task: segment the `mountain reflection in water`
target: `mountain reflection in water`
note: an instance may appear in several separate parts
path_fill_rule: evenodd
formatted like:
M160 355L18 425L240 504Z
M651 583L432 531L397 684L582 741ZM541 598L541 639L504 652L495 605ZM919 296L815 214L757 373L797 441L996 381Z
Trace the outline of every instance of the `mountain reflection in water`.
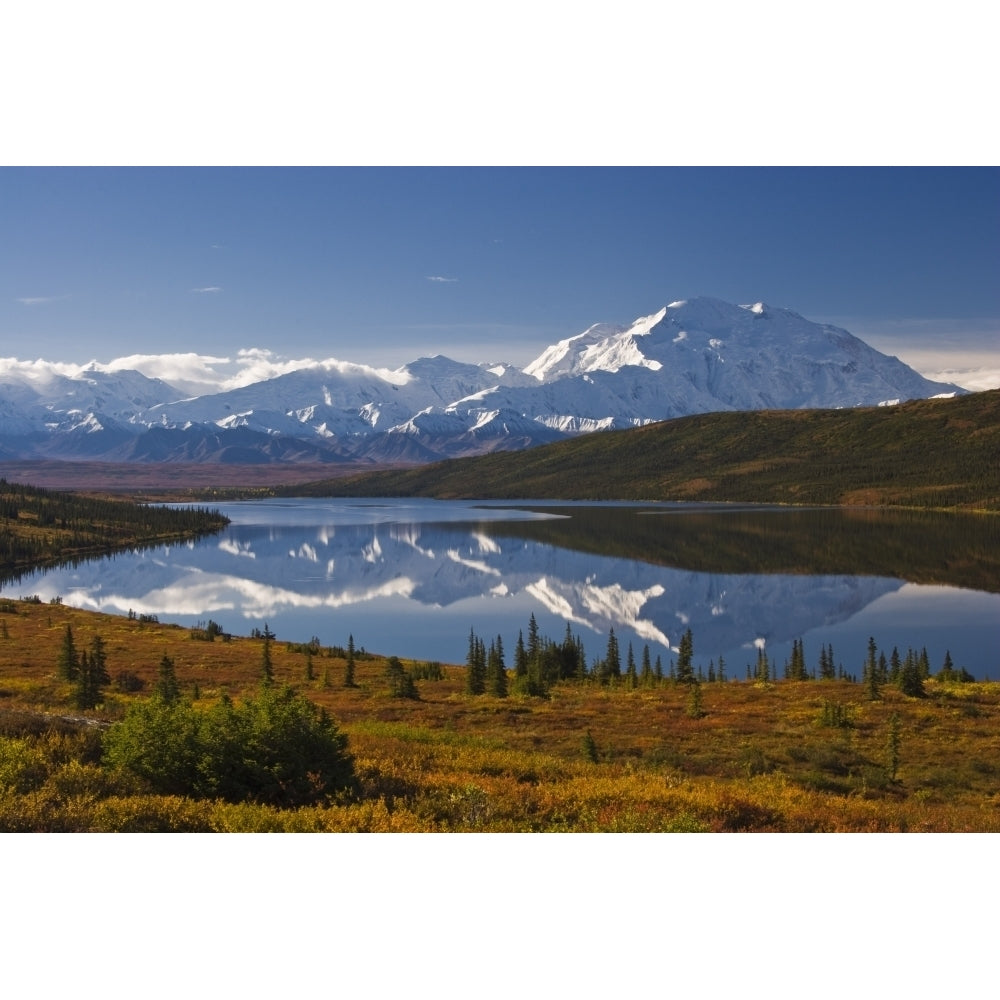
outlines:
M561 640L568 622L583 641L589 661L603 654L612 627L624 652L632 642L637 660L644 644L667 665L685 629L692 628L697 663L725 656L729 677L740 677L762 642L779 668L794 638L804 637L809 666L828 641L848 672L859 674L869 633L886 649L926 646L935 671L949 649L956 664L978 675L1000 676L1000 531L996 518L865 511L716 508L686 505L523 504L519 508L417 500L391 501L282 500L222 505L232 524L223 533L185 545L164 546L34 573L2 588L5 597L30 593L99 611L156 615L162 621L192 624L212 618L234 633L246 633L266 621L282 640L344 644L351 633L358 645L387 654L462 663L471 628L480 636L500 635L510 650L534 613L542 634Z

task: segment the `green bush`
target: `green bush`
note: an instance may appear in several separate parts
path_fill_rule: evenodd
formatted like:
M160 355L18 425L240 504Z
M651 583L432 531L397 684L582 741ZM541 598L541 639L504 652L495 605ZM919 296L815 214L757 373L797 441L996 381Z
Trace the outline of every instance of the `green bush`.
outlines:
M31 740L0 738L0 790L6 790L21 794L40 787L47 774L45 754Z
M257 696L235 704L226 697L205 713L185 703L169 703L158 697L131 706L125 718L105 734L105 764L140 775L159 793L240 802L249 801L288 806L317 802L354 785L353 761L347 750L347 740L326 713L287 687L263 687Z

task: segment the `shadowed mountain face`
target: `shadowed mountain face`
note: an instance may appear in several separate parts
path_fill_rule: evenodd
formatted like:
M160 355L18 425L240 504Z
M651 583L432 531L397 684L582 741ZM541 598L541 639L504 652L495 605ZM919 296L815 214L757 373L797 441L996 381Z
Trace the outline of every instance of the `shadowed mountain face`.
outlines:
M582 637L591 660L602 653L609 629L638 651L646 644L667 663L685 629L691 628L704 661L722 654L735 667L759 644L779 649L796 637L809 636L817 652L821 636L845 627L886 600L899 602L932 589L908 586L907 579L931 586L944 619L922 622L946 627L958 586L981 589L967 603L985 602L987 618L968 633L1000 618L1000 575L990 540L994 518L850 516L836 511L780 512L690 512L681 508L539 507L535 512L480 508L467 504L303 501L224 505L233 522L223 534L191 545L156 549L48 571L4 588L11 596L26 592L101 611L149 614L190 625L210 617L239 634L268 621L281 638L342 644L350 633L369 649L461 663L470 626L480 634L502 634L509 649L534 613L544 633L560 640L567 623ZM910 623L879 639L887 644L921 643L919 628Z
M709 412L873 405L963 390L927 380L899 361L875 351L843 329L813 323L790 311L763 305L737 306L710 298L674 303L623 328L602 324L550 347L522 371L504 363L463 364L444 357L423 358L392 372L330 360L251 385L185 400L176 388L134 372L106 372L93 365L73 376L26 374L16 367L0 372L0 428L3 457L140 462L294 463L299 462L426 462L443 458L521 449L593 431L634 427L679 416Z

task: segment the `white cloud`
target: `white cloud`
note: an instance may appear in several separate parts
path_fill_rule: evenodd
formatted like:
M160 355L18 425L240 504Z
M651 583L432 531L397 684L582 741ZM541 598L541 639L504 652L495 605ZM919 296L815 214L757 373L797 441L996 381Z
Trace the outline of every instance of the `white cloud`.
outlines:
M219 286L205 286L203 287L197 287L192 289L193 292L198 293L214 293L221 292L222 288Z
M973 392L1000 388L1000 351L987 355L980 354L970 355L952 352L923 352L912 352L905 360L925 377L937 381L955 384Z
M32 306L49 303L58 299L61 296L40 296L36 297L19 297L14 300L26 306Z
M1000 388L1000 319L979 318L965 319L918 319L872 320L855 317L831 317L820 320L846 329L880 352L895 356L929 379L953 383L973 391Z
M329 372L347 375L361 374L403 385L408 379L396 372L367 365L343 361L333 358L318 360L310 358L291 359L282 357L267 349L250 348L239 350L237 354L237 371L228 378L222 388L227 389L236 388L291 372L313 368L321 368Z
M98 367L106 371L137 370L151 377L169 377L165 373L170 373L182 377L214 374L214 366L223 365L231 363L229 358L197 354L193 352L172 354L135 354L118 358Z
M44 381L54 376L61 376L72 377L80 373L83 366L71 363L50 362L40 359L33 361L22 361L16 358L0 358L0 376L7 374L24 377L32 381Z
M458 279L453 277L437 276L427 276L428 281L440 283L453 283L458 281Z
M97 368L108 371L135 370L149 377L159 378L192 395L215 393L244 386L289 372L316 366L317 362L312 359L283 359L264 348L239 349L236 358L201 355L194 353L155 355L132 355L116 359Z
M119 357L106 363L91 361L86 364L53 362L43 360L25 361L14 358L0 358L0 377L7 375L36 382L43 382L57 376L75 378L88 369L103 372L136 371L150 378L159 378L190 396L212 394L241 387L303 369L322 369L328 372L347 376L362 375L400 385L409 381L409 376L402 372L334 359L286 358L262 348L239 349L235 358L230 357L198 354L193 352L170 354L136 354Z

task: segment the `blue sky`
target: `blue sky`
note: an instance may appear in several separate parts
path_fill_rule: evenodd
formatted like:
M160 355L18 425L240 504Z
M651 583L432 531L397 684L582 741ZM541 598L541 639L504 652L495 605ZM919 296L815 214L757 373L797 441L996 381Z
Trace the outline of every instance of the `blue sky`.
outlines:
M395 367L426 354L526 363L550 344L598 322L628 322L675 299L707 295L734 302L763 301L840 325L928 374L978 388L1000 383L1000 178L993 136L993 35L975 28L980 10L960 0L954 17L853 0L790 15L784 3L671 6L668 13L633 0L567 17L563 6L520 0L470 11L453 0L351 9L292 0L277 19L267 9L188 0L121 13L121 4L95 0L91 5L24 5L10 12L0 84L8 95L0 160L0 356L78 362L165 353L231 358L250 350L264 373L266 358L335 358Z
M942 349L972 365L989 366L1000 341L1000 170L993 168L586 168L11 168L0 169L0 355L61 361L102 361L139 353L195 353L226 358L253 347L291 358L335 358L395 367L422 355L443 353L458 359L529 361L551 343L598 322L628 322L677 298L708 295L734 302L767 301L815 319L836 322L891 353L929 360Z

